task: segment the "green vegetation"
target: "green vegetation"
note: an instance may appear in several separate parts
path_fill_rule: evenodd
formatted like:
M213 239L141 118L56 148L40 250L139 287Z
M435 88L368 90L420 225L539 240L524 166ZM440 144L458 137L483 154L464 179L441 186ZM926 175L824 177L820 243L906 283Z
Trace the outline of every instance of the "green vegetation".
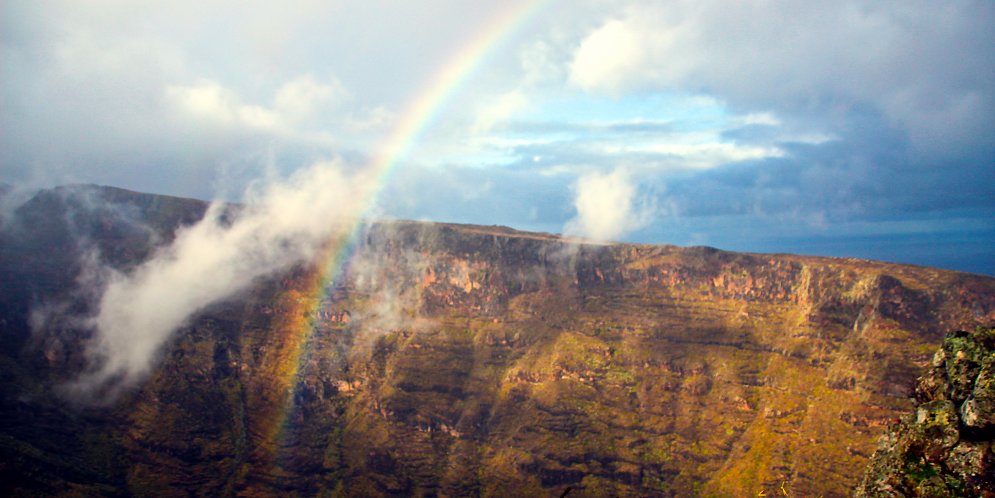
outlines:
M995 394L985 372L995 361L995 329L978 326L974 332L954 332L946 335L940 349L933 358L932 367L918 382L916 396L918 402L913 413L907 415L884 436L855 494L861 497L893 496L897 493L911 497L962 496L966 497L989 496L995 484L993 463L990 458L993 441L991 434L995 426L995 411L990 403Z
M923 424L914 432L920 453L894 461L921 486L952 486L926 448L958 460L943 440L964 412L977 424L991 413L993 373L992 355L979 346L990 331L942 338L941 332L995 318L995 280L936 270L862 261L727 253L711 249L629 245L568 247L555 236L514 232L497 228L396 222L374 226L366 238L377 262L347 271L324 298L311 295L317 271L300 267L260 283L237 300L205 310L183 330L149 380L107 409L69 408L50 388L80 368L79 337L57 329L19 352L0 355L1 477L9 495L47 496L72 488L80 495L345 496L557 496L570 486L571 496L835 496L850 493L889 423L914 407L908 395L941 341L945 351L934 364L958 382L919 385ZM167 210L151 217L161 230L197 209L165 202L145 208ZM120 258L134 258L148 247L132 240Z

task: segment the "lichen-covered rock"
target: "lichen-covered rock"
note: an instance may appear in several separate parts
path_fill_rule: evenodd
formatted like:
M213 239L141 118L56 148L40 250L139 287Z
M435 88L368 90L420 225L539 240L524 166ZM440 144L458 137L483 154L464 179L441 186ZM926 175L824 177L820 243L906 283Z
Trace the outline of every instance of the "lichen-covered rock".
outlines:
M995 360L995 329L979 327L973 333L958 331L947 335L940 350L935 354L931 370L921 379L916 389L917 409L893 427L882 439L855 494L859 497L887 497L900 496L933 497L946 496L995 497L995 452L992 447L995 434L993 364Z
M983 361L982 365L971 394L961 407L961 414L962 420L965 425L974 429L985 430L991 430L995 424L995 355L989 354Z

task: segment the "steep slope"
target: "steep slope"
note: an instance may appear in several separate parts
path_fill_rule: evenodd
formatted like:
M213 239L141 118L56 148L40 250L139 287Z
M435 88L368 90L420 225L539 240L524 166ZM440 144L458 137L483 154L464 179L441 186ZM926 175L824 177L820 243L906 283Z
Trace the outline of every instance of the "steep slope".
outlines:
M95 494L276 496L290 494L358 496L558 496L569 486L572 496L748 496L785 490L796 496L844 496L856 485L884 427L912 407L907 397L946 331L995 322L995 279L941 270L856 260L729 253L713 249L622 244L594 245L502 228L382 221L368 227L341 275L322 285L323 260L259 282L248 292L200 313L179 332L149 380L108 407L72 407L58 396L58 386L83 368L80 344L90 333L68 318L29 325L30 311L50 302L84 315L93 299L72 289L79 276L77 245L44 241L89 240L111 265L126 270L205 211L201 203L88 187L39 194L19 215L34 220L2 238L3 336L0 477L9 495Z
M930 370L917 384L915 411L890 428L874 455L856 494L860 497L914 496L919 497L948 496L995 497L995 452L992 445L995 440L995 329L979 327L973 332L958 331L945 336L942 347L934 356Z

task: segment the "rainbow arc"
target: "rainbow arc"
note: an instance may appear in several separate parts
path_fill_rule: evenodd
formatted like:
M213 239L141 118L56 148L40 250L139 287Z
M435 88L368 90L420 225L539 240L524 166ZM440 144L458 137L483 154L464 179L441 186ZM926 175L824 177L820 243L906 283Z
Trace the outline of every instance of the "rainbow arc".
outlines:
M328 288L341 274L363 230L363 224L393 170L405 159L452 99L499 47L537 15L552 0L527 0L509 5L473 38L463 45L409 105L391 134L381 145L363 173L371 178L360 197L365 200L346 224L326 245L317 261L321 262L303 277L300 290L287 290L281 295L279 305L282 309L279 317L275 317L270 332L273 346L261 360L269 386L251 395L258 404L257 419L249 429L255 448L246 471L274 473L273 465L288 428L288 421L294 409L294 391L305 354L315 327L313 320Z

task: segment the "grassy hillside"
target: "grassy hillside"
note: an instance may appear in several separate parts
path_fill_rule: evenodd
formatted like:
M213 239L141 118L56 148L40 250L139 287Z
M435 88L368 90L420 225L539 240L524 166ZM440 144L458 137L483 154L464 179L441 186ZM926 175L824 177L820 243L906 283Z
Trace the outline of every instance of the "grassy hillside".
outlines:
M590 245L502 228L386 221L370 226L342 274L314 295L324 260L257 283L250 292L204 311L181 330L148 380L107 407L73 407L58 396L57 386L83 368L79 345L88 333L70 324L53 324L29 334L27 312L40 296L72 297L73 265L50 268L45 260L73 261L77 254L33 253L22 238L4 238L4 355L0 357L2 485L9 495L106 495L559 496L570 486L570 496L775 496L848 496L887 425L912 407L909 395L946 331L995 322L995 279L941 270L856 260L729 253L709 248L633 245ZM204 210L199 203L95 189L89 195L129 209L91 212L80 224L127 269ZM49 199L25 211L47 227L67 215L66 201ZM69 231L56 227L35 236L70 237ZM145 220L146 231L126 231L134 220Z

